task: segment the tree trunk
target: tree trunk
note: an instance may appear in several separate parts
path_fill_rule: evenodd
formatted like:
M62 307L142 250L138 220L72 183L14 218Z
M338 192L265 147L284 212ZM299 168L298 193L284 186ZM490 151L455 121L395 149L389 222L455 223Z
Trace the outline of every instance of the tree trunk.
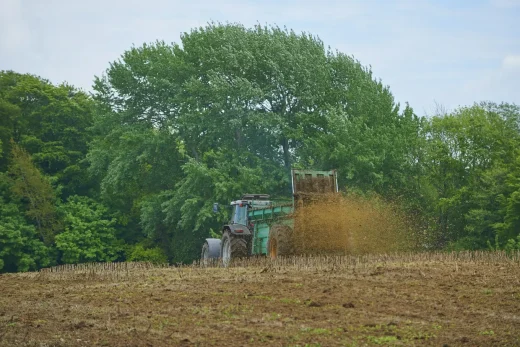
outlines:
M192 154L193 154L196 161L199 162L200 160L199 161L199 156L197 150L196 151L195 147L191 147Z
M287 138L283 138L282 143L283 152L284 160L284 164L287 169L290 169L291 167L291 163L289 147L289 142Z

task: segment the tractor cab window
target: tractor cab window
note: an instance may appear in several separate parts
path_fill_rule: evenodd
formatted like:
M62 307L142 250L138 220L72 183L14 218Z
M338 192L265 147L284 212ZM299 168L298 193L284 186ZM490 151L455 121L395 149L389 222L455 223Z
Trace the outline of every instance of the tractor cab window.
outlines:
M234 205L233 206L233 210L232 223L234 224L238 224L247 225L247 205L245 204L236 204Z

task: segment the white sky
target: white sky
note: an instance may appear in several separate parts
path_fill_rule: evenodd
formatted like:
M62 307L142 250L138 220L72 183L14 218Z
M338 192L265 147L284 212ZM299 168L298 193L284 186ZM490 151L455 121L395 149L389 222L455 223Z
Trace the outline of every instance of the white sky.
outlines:
M433 114L436 102L449 109L485 100L520 103L520 0L399 0L395 1L375 0L314 1L302 0L277 1L273 0L261 1L217 0L213 1L121 0L0 0L0 69L35 74L57 83L66 81L85 90L91 90L93 76L102 74L114 60L133 45L162 40L169 42L179 42L181 33L211 21L238 22L250 27L256 23L284 25L296 31L306 31L319 36L325 44L348 54L352 54L365 65L371 65L375 76L389 86L398 102L408 101L419 115Z

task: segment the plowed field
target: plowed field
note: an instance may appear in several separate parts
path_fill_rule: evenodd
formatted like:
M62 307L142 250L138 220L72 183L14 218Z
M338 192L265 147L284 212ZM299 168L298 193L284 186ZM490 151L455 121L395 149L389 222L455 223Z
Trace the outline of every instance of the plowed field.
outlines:
M148 268L143 264L113 264L58 268L53 272L0 275L0 346L9 346L330 346L401 345L465 346L520 345L520 254L508 256L502 253L429 254L385 256L296 258L272 262L266 258L245 261L227 269L190 267Z

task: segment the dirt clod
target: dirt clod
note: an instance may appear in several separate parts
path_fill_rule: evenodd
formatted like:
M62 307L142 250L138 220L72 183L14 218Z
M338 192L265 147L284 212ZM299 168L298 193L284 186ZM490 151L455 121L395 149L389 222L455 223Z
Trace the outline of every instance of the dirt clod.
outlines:
M463 343L468 343L470 341L469 338L465 337L461 337L463 338L460 338L460 342Z
M307 306L310 307L320 307L324 305L320 303L315 301L310 301L312 302L309 302Z

